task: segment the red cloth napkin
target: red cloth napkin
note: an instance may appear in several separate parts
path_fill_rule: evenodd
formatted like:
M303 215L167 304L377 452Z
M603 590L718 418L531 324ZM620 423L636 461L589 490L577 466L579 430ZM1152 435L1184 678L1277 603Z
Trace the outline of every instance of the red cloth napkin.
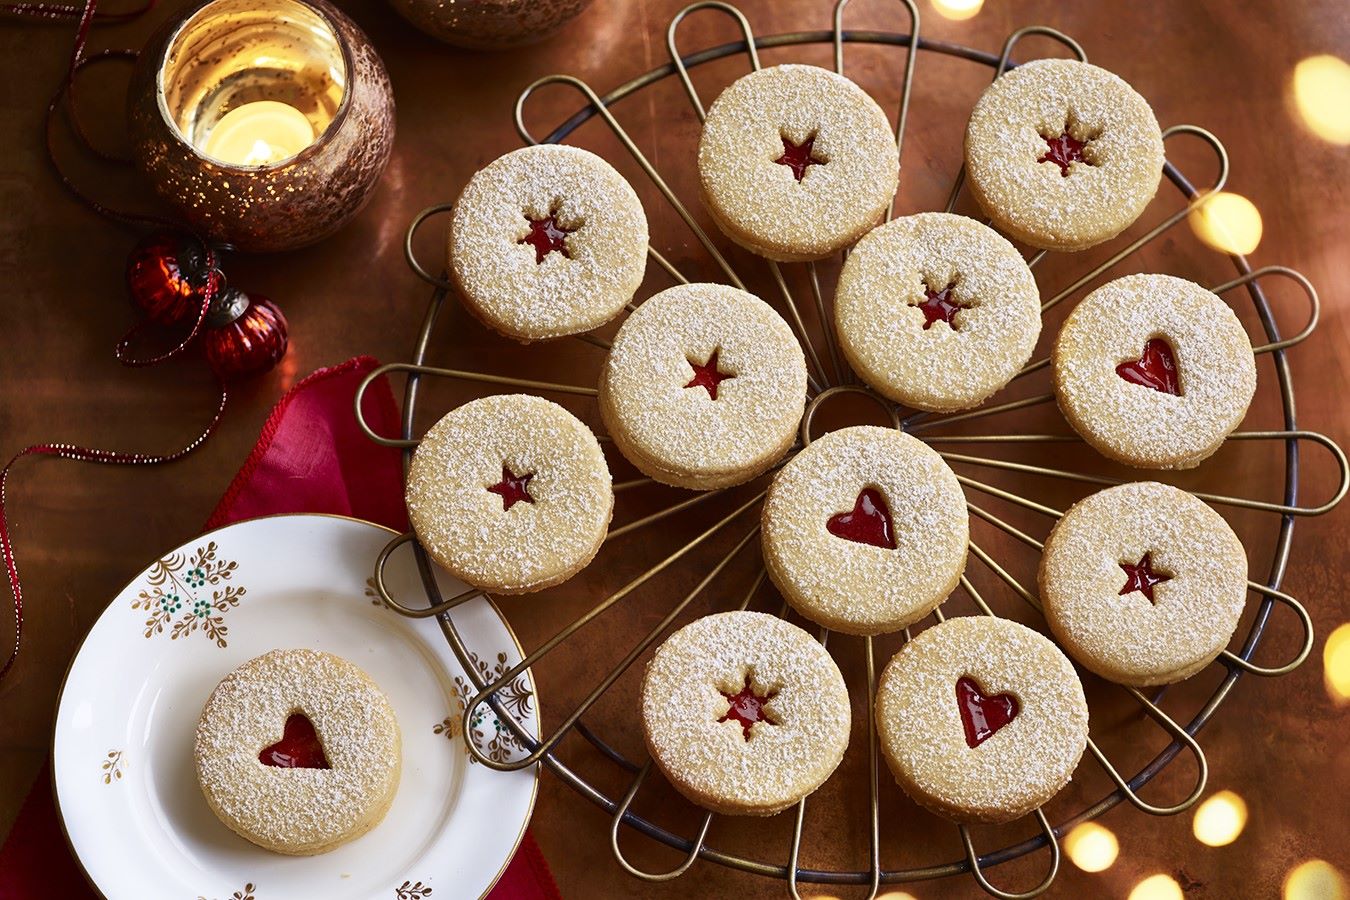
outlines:
M380 446L367 439L355 421L351 404L358 384L379 362L368 357L357 357L340 365L316 371L287 393L269 416L257 444L208 521L208 529L260 515L293 512L335 513L377 522L400 530L406 527L399 450ZM46 765L30 792L10 834L0 851L0 900L91 900L97 896L84 880L61 831L52 796L50 763ZM560 900L553 876L528 830L518 851L489 896L493 900ZM398 410L388 383L382 379L365 396L366 421L379 433L393 436L399 433Z

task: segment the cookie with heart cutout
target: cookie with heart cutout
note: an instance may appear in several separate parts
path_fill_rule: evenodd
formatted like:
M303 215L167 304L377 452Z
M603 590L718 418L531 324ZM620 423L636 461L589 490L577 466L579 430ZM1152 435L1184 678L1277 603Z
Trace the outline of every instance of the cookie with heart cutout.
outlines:
M1084 298L1066 319L1051 353L1056 400L1067 421L1087 442L1106 457L1138 468L1193 468L1216 451L1243 420L1256 389L1256 368L1251 343L1235 314L1222 299L1193 282L1164 274L1127 275L1101 286Z
M1188 677L1208 665L1229 642L1243 614L1247 589L1248 560L1243 545L1223 518L1203 501L1177 488L1152 481L1110 487L1084 498L1067 511L1047 538L1039 567L1039 589L1046 618L1057 639L1077 661L1100 676L1122 684L1141 687L1172 683Z
M391 805L400 780L402 757L400 729L385 694L359 667L337 656L309 649L274 650L240 665L218 684L205 705L195 733L194 758L198 783L210 808L227 827L254 844L284 855L311 855L327 852L364 834L381 822Z
M786 464L773 479L762 511L762 551L768 574L783 596L801 614L832 629L860 636L898 631L927 615L950 595L965 568L970 522L963 492L955 474L933 449L910 435L889 427L855 426L824 434Z
M1088 732L1088 709L1082 685L1069 659L1048 638L1019 623L991 616L969 616L949 619L920 633L897 653L882 671L877 690L875 714L880 748L898 784L913 800L936 814L962 824L1011 821L1043 805L1068 783L1085 749Z

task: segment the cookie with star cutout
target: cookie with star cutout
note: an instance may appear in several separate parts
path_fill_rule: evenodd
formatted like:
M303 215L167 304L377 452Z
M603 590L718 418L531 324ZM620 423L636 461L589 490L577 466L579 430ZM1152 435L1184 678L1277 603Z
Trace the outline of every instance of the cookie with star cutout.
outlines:
M450 411L425 434L414 454L407 479L406 500L410 521L420 543L433 559L462 581L491 593L514 594L537 591L564 582L590 562L606 537L614 501L610 474L599 443L588 427L561 406L537 396L517 394L482 397Z
M589 331L608 322L631 301L645 274L649 227L639 199L625 179L601 157L576 147L549 144L526 147L507 153L473 175L455 203L449 231L449 269L466 309L491 329L525 343Z
M824 434L789 461L773 479L762 512L762 551L768 574L783 596L802 615L834 630L862 636L898 631L924 617L945 600L957 584L966 564L969 522L963 491L954 473L932 448L910 435L889 427L855 426Z
M1223 518L1206 504L1185 491L1155 482L1138 482L1107 488L1076 503L1059 521L1046 541L1039 569L1040 594L1045 616L1059 642L1081 665L1109 680L1139 688L1185 680L1210 663L1229 642L1244 611L1248 565L1244 546Z
M614 338L599 381L599 405L606 428L623 455L643 473L665 484L703 490L739 484L763 473L780 460L793 443L804 407L807 376L803 352L788 325L771 307L753 295L723 284L681 284L652 296L627 317Z
M1069 59L1038 59L1019 65L992 82L974 107L965 133L965 159L971 192L985 213L1001 231L1038 249L1080 251L1110 239L1134 223L1156 193L1165 160L1161 130L1147 101L1117 75L1096 66Z
M843 677L829 652L811 634L775 616L757 612L735 611L706 616L679 629L660 646L649 663L641 687L640 708L648 752L673 786L693 803L723 814L769 816L791 806L823 784L841 761L849 740L852 710Z
M955 411L978 405L1007 384L1027 362L1036 345L1041 325L1039 292L1032 273L1016 249L997 232L970 218L946 213L923 213L897 219L873 230L855 245L842 269L835 295L835 321L840 345L853 371L881 394L906 406L927 411Z
M989 615L952 618L922 632L896 654L882 672L877 689L875 715L880 748L897 783L915 801L937 815L962 824L1007 822L1032 812L1050 799L1069 782L1085 749L1088 732L1088 709L1081 683L1069 659L1046 637L1019 623Z
M881 219L897 189L899 160L896 142L885 114L871 97L848 78L817 66L789 64L760 69L742 77L727 87L708 110L698 148L697 163L705 205L719 228L732 240L756 254L778 261L818 260L852 244Z
M1057 405L1075 431L1104 456L1131 466L1155 469L1191 469L1215 452L1244 419L1256 388L1256 368L1250 340L1233 311L1222 299L1195 283L1166 274L1129 275L1107 283L1086 296L1066 319L1051 354Z

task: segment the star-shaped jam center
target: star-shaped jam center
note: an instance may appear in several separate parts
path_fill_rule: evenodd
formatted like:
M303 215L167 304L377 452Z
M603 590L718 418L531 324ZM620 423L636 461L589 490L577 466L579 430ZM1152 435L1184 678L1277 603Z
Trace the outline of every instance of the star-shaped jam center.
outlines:
M526 213L525 217L529 224L529 233L518 240L516 244L528 244L534 247L537 264L542 264L549 254L556 251L566 258L572 258L566 246L566 237L576 231L578 227L568 228L561 225L557 216L558 210L556 204L544 218L536 219Z
M795 143L785 135L781 136L783 151L782 155L773 161L778 164L788 166L791 170L797 182L802 181L809 166L826 164L827 160L819 157L814 153L814 142L817 134L813 132L800 144Z
M529 473L519 476L512 472L508 465L504 463L502 469L502 480L496 484L489 486L487 490L502 497L503 505L503 510L509 510L518 502L535 503L534 498L529 494L528 487L529 481L534 477L534 473Z
M1120 597L1137 591L1141 593L1151 602L1155 602L1154 595L1154 586L1169 581L1173 576L1156 572L1153 568L1151 558L1151 552L1146 552L1137 564L1121 561L1119 565L1127 577L1124 585L1119 592Z
M974 304L956 299L951 295L956 285L952 282L938 292L925 284L925 299L921 301L911 301L908 305L919 308L923 312L925 319L923 329L927 330L938 321L945 322L951 329L956 330L953 320L956 312L971 309Z
M721 692L729 704L728 711L716 722L736 721L742 726L744 739L749 742L753 725L758 722L765 722L771 725L777 725L767 713L765 705L777 695L778 691L774 690L762 695L755 692L751 682L751 676L747 673L743 687L738 693L732 694Z
M1071 122L1066 122L1063 131L1057 135L1041 134L1048 148L1044 154L1037 159L1038 163L1049 162L1059 166L1062 178L1070 174L1072 162L1081 162L1087 165L1096 165L1082 153L1093 138L1089 137L1083 140L1076 139L1070 132Z
M718 386L722 381L736 378L734 374L720 370L718 364L720 348L714 350L705 363L699 363L692 359L687 360L693 371L693 377L683 388L702 387L706 389L711 399L716 400L718 395Z

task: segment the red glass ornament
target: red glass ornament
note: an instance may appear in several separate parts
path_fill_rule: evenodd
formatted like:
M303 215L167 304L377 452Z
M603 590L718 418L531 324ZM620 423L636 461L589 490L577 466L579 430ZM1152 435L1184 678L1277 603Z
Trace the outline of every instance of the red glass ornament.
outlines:
M331 769L312 722L302 713L293 713L286 719L282 739L259 752L259 759L265 766L285 768Z
M127 260L126 278L133 304L151 320L162 325L196 321L205 298L219 294L224 285L215 252L192 235L182 232L163 230L148 235L134 247Z
M867 487L860 492L851 511L839 513L829 518L826 524L827 530L833 535L855 542L867 544L885 549L896 549L896 542L894 536L893 521L884 497L877 488Z
M715 349L706 362L701 364L689 359L690 365L693 371L693 378L683 388L702 387L706 389L711 399L716 400L718 393L718 387L722 381L737 377L719 369L718 360L720 349Z
M787 136L782 136L783 154L773 161L777 164L788 166L792 172L796 181L801 182L805 175L807 168L812 165L824 165L826 161L815 157L813 151L814 141L817 135L813 132L800 145L793 143Z
M751 675L747 674L743 688L736 694L722 693L730 704L727 712L719 719L718 723L734 720L742 726L744 740L750 740L751 727L757 722L764 721L771 725L776 724L768 716L763 707L776 696L777 691L770 692L765 695L756 694L751 684Z
M1140 592L1151 602L1156 602L1154 598L1154 586L1170 581L1173 576L1157 572L1153 568L1151 558L1151 552L1145 552L1138 564L1122 561L1118 564L1127 577L1125 583L1119 592L1120 597L1136 591Z
M288 326L284 316L276 305L268 298L251 296L235 288L225 288L212 304L202 338L207 359L213 371L224 381L268 371L285 356L288 344Z
M956 683L957 700L968 746L974 749L1014 719L1021 709L1016 696L1007 693L986 696L973 678L965 676L958 679Z
M1157 391L1177 396L1181 394L1178 369L1171 346L1165 338L1151 338L1145 343L1143 352L1139 360L1121 363L1116 368L1117 374L1123 379L1130 383L1150 388Z

